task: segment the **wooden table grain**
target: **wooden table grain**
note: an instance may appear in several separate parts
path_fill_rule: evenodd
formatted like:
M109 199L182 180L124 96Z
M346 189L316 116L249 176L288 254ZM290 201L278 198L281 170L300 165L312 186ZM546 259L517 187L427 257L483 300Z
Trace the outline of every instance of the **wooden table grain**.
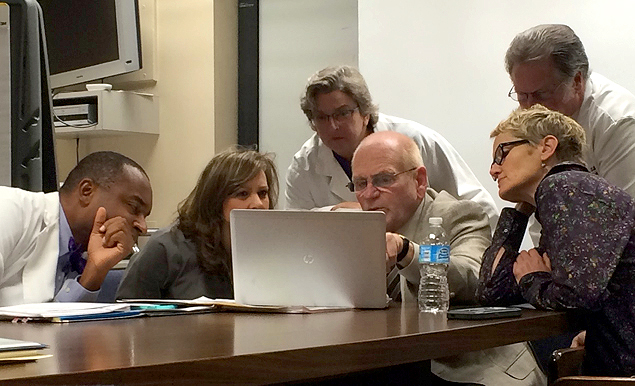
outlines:
M0 323L0 336L45 343L53 357L27 363L0 366L0 384L57 385L129 384L134 385L177 384L258 384L317 380L357 372L427 361L436 358L560 334L569 330L565 313L524 310L521 317L481 321L446 320L444 316L435 317L418 312L416 305L398 305L382 310L360 310L311 314L216 313L60 324L24 324Z

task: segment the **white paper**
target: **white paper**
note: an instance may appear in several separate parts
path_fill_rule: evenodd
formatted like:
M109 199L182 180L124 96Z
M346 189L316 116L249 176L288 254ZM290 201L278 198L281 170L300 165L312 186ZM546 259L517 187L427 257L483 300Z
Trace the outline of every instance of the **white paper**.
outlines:
M47 303L36 303L17 305L12 306L0 307L0 316L4 316L22 318L49 318L65 316L75 316L107 313L117 311L125 311L130 309L129 304L119 303L114 304L110 303L95 303L73 302L64 303L51 302Z

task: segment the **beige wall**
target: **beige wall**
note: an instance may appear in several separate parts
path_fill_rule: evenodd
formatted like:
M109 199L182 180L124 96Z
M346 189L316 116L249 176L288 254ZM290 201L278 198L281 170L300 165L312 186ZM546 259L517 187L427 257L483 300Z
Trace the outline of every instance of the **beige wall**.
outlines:
M156 85L143 89L158 96L160 111L160 136L132 135L119 137L79 139L79 157L101 150L113 150L129 156L142 165L150 176L154 193L153 211L147 222L150 227L162 227L168 225L174 218L177 205L192 189L200 172L215 153L235 143L237 139L237 0L156 0L157 53L155 67ZM76 140L58 140L57 153L60 180L64 179L76 161Z
M238 93L237 89L238 77L238 33L237 29L238 5L236 0L215 0L214 5L214 99L215 115L214 119L215 149L217 153L237 143L238 113Z

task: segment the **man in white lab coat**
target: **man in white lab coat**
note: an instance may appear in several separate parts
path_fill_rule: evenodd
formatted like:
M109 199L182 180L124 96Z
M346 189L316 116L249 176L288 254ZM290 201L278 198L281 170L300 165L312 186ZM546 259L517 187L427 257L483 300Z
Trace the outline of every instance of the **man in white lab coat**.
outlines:
M552 110L558 111L573 118L583 127L586 133L588 148L585 156L587 165L591 171L629 192L635 198L635 96L630 92L597 73L591 73L587 56L581 41L571 28L565 25L550 24L536 26L518 34L511 43L505 58L506 68L514 85L508 95L524 109L536 104L541 104Z
M87 156L71 171L59 193L31 192L9 187L0 187L0 306L49 301L95 301L107 272L118 262L129 254L139 234L147 231L145 220L152 207L152 192L148 176L136 162L120 154L112 152L97 152Z
M507 95L525 109L537 103L575 119L585 131L588 145L585 158L588 168L608 181L622 188L635 198L635 97L632 93L599 74L590 71L588 58L581 40L570 27L560 24L546 24L535 26L517 34L510 44L505 57L505 65L513 85ZM567 346L568 335L564 334L560 339L533 343L538 352L549 353L555 349ZM540 226L532 217L529 232L536 246L540 237ZM542 354L541 362L546 363L548 355Z

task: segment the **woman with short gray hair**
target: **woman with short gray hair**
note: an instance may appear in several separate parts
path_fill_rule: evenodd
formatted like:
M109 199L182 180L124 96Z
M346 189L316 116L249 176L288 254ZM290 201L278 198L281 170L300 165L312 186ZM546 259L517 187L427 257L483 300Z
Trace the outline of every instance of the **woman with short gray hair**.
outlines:
M589 172L581 162L585 143L585 132L576 122L560 113L536 105L528 110L516 110L490 134L495 140L490 174L498 184L499 195L502 199L516 203L516 208L503 208L491 245L484 254L477 293L480 302L486 305L505 305L529 302L538 308L575 311L581 314L586 332L584 372L590 375L635 376L635 201L624 190ZM519 251L529 215L534 213L542 228L539 246L528 251Z

